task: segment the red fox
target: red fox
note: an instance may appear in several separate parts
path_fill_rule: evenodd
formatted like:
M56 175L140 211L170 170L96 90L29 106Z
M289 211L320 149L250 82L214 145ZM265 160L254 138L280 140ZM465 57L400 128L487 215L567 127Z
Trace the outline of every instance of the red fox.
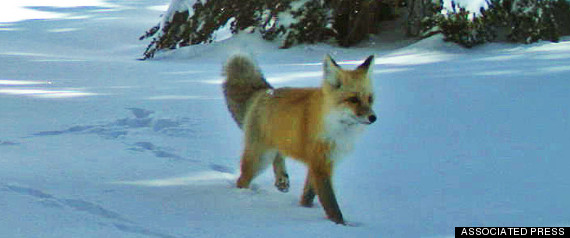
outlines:
M237 188L248 188L252 180L272 162L275 174L275 184L278 189L284 192L288 191L289 181L284 161L285 156L301 161L309 167L300 204L310 208L316 195L317 196L329 219L338 224L346 224L337 203L331 179L334 165L351 149L355 137L365 126L373 123L377 119L372 107L374 99L371 78L374 55L370 56L354 70L343 70L328 54L324 61L324 79L321 88L283 88L275 89L265 80L257 66L246 56L235 56L229 59L223 68L226 79L223 84L223 88L228 108L238 125L245 132L245 146L241 159L241 174L237 181Z

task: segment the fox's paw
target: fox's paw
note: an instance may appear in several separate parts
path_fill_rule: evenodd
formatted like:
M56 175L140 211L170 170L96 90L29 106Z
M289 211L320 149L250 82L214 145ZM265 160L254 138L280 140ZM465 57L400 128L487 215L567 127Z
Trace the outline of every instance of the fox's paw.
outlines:
M328 217L328 219L334 222L338 225L342 225L347 226L347 224L342 217L342 216L338 217Z
M289 191L289 178L287 174L284 174L284 175L277 177L276 176L275 184L276 188L280 191L285 193Z
M241 189L245 189L249 187L249 181L246 180L241 177L236 181L236 187Z
M310 208L313 207L314 203L313 205L313 200L302 199L299 204L304 207Z

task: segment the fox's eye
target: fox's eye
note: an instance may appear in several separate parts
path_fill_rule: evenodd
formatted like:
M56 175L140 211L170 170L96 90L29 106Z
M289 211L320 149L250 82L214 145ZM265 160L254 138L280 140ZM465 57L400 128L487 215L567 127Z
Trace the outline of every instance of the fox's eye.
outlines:
M347 100L348 102L353 103L359 103L360 101L358 97L352 96L354 97L349 97Z

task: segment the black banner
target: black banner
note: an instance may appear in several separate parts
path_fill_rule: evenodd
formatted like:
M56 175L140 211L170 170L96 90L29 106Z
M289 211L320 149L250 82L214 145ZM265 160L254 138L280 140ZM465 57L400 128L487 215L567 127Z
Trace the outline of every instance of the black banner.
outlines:
M522 237L570 237L570 227L455 227L455 238L462 237Z

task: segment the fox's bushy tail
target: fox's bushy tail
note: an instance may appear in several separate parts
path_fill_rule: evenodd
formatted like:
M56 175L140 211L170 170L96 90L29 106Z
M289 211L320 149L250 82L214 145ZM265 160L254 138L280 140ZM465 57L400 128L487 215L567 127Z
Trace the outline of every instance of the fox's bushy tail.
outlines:
M252 60L245 56L237 55L230 58L226 63L224 67L224 75L226 78L223 84L223 90L228 108L234 119L240 128L242 128L245 115L254 95L260 91L265 91L273 88L265 79L260 71Z

